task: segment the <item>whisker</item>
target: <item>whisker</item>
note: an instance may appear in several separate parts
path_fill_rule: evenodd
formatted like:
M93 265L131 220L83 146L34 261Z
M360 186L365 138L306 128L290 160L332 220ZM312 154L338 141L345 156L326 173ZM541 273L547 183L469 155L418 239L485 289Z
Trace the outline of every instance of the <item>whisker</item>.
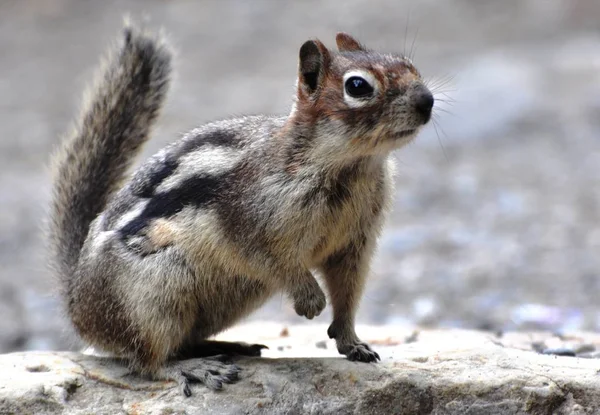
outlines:
M434 96L440 95L444 97L444 99L449 100L447 101L451 102L455 103L460 102L454 98L446 93L447 92L438 92L434 93ZM439 99L441 99L440 97Z
M432 92L433 93L439 93L456 92L456 89L454 88L449 87L449 85L432 85L434 86L429 86L429 88Z
M429 88L432 93L435 94L446 94L446 96L450 98L447 94L450 92L457 92L457 89L443 89L433 88Z
M438 139L438 142L446 160L447 161L449 161L446 151L444 147L440 138L437 126L437 120L433 119L432 119L435 132Z
M419 31L419 28L417 27L411 46L409 57L413 61L416 54L416 52L415 43L417 39Z
M443 113L453 117L459 120L465 121L464 120L466 119L462 116L458 115L455 113L451 111L442 108L436 107L438 108L434 108L433 111L436 115L440 115L440 113Z
M446 109L439 107L437 107L433 110L438 111L440 111L450 115L456 115L454 114L450 111Z
M447 74L437 79L441 84L445 84L451 82L455 79L456 76L455 75Z
M435 122L438 128L438 130L441 134L442 137L448 140L449 138L447 134L443 128L439 120L439 118L437 118Z
M440 90L445 87L449 85L454 79L456 77L453 75L447 75L443 77L436 79L427 80L425 84L431 89Z
M437 99L444 99L451 102L457 102L457 100L453 97L444 92L437 92L433 93L434 97L435 95ZM441 98L442 97L444 98Z
M407 57L406 56L406 46L408 31L410 16L410 7L406 18L405 30L404 43L403 52L403 56Z
M434 96L436 102L441 102L449 106L455 106L453 105L457 102L453 100L450 100L438 98Z
M433 109L433 113L437 115L439 115L439 112L441 112L460 120L464 121L465 119L464 117L457 114L444 108L434 107Z

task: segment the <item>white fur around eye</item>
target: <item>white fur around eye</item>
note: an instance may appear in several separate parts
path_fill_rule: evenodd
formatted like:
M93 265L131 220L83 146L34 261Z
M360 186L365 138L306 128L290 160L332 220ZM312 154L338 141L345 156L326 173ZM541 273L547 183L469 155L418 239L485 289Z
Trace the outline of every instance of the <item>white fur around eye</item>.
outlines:
M344 74L342 86L344 95L344 99L348 106L353 108L357 108L365 106L369 104L373 98L377 96L379 90L379 86L376 79L370 72L363 70L350 70ZM360 77L367 81L373 88L373 95L370 97L360 98L356 98L349 95L346 90L346 82L350 77Z

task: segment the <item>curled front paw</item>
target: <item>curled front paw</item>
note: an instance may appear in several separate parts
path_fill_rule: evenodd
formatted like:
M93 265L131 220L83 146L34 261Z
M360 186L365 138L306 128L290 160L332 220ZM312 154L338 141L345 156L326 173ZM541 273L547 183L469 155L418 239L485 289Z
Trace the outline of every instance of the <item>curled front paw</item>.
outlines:
M372 350L370 346L366 343L361 342L357 342L352 344L339 347L339 352L347 356L348 360L353 361L358 361L367 363L380 361L380 357L378 353Z
M326 305L326 299L325 295L322 290L318 288L319 289L314 291L308 295L296 296L294 300L294 309L298 315L303 316L309 319L313 319L316 316L320 315L324 309Z

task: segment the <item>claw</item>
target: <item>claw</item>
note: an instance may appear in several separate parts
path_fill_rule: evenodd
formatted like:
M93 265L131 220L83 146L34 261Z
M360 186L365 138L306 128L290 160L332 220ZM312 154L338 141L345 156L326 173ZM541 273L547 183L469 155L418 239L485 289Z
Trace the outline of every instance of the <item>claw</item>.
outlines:
M363 343L359 343L351 346L350 350L346 352L347 358L351 361L358 361L367 363L376 362L381 359L380 358L379 354L371 349L367 344Z
M192 395L189 385L189 384L186 379L182 385L182 392L184 396L189 397Z
M227 383L233 383L239 379L239 372L235 371L236 372L227 373L229 374L224 375L224 382Z
M239 373L241 369L236 365L224 363L217 359L205 359L193 359L173 362L170 366L166 368L162 379L174 380L178 383L180 391L183 396L188 397L192 395L190 385L193 383L201 383L211 390L218 391L222 389L224 383L233 383L239 380Z
M222 387L223 385L221 381L217 379L211 378L206 380L206 386L215 391L223 390L222 389Z
M250 349L252 352L251 356L261 356L261 352L263 349L267 349L269 348L265 345L261 344L254 344L250 346Z

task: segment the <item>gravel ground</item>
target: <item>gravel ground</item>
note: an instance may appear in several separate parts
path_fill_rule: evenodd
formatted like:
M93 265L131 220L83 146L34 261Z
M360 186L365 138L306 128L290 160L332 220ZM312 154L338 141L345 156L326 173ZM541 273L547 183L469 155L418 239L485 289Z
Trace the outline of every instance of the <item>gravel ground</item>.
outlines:
M289 109L298 48L305 39L316 36L331 46L336 30L348 31L373 48L395 51L415 49L415 62L436 89L436 129L432 123L413 145L396 153L398 173L395 207L382 239L359 318L362 323L478 328L501 330L530 328L563 331L600 329L600 310L595 299L600 290L600 28L600 2L592 0L426 1L368 0L281 2L149 0L145 1L5 0L0 7L0 224L0 351L27 349L63 349L76 346L54 294L56 284L45 269L41 229L49 196L47 157L76 112L81 92L106 46L118 33L123 13L145 14L168 32L179 52L177 62L178 79L154 139L145 151L147 156L183 132L207 121L238 114L283 113ZM300 323L286 299L278 297L250 318Z

